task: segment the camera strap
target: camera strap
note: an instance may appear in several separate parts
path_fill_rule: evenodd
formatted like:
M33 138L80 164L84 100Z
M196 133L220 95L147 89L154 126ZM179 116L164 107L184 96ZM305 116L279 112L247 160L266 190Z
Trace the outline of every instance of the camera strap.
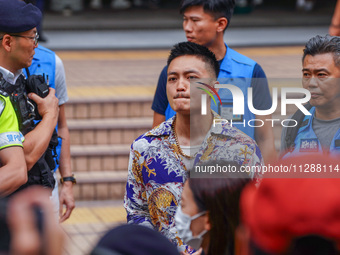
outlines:
M27 74L27 77L30 77L30 72L28 68L26 66L25 70Z

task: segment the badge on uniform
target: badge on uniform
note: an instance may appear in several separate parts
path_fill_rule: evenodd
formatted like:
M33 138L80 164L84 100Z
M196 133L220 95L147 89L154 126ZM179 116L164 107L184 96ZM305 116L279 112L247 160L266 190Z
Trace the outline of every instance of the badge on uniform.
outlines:
M301 139L300 142L300 152L318 152L319 150L319 143L317 138L313 138L309 139Z

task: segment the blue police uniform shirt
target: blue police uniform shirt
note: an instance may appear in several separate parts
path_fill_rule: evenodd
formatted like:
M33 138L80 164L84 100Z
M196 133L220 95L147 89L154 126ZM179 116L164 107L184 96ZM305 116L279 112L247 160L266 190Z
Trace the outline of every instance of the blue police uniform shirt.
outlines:
M226 44L226 54L220 63L220 70L218 79L221 84L230 84L235 85L241 89L244 95L244 107L245 111L244 115L238 116L232 115L232 95L228 89L220 89L218 93L221 98L222 106L218 102L217 106L212 102L211 107L214 111L221 115L222 118L229 119L233 119L233 125L254 139L254 128L248 125L249 120L255 119L255 115L251 113L248 107L248 88L253 87L253 104L255 109L260 110L266 110L270 108L272 104L271 98L265 73L261 67L254 61L230 48ZM163 69L159 78L158 85L156 90L152 108L156 112L165 115L166 120L173 116L175 113L171 108L168 102L166 94L167 70L167 66L163 68Z
M315 115L315 107L313 107L309 110L312 115L306 115L303 121L307 125L304 125L299 129L296 137L294 142L295 144L294 150L286 154L281 158L285 158L299 154L310 153L324 153L321 144L316 135L313 129L312 125L313 119ZM340 157L340 126L336 133L331 142L329 150L329 156L333 156Z

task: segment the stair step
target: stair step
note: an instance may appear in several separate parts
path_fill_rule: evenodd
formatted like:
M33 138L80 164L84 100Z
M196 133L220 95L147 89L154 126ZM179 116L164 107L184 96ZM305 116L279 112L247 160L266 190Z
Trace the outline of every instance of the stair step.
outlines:
M75 172L75 174L77 178L77 184L101 183L126 183L128 170L127 169L123 171L112 171L106 170L98 172Z
M76 119L68 120L68 125L70 132L70 141L72 145L102 144L131 144L137 137L151 129L152 125L152 118L148 117L142 117L138 118L124 118L92 119Z
M80 119L72 120L68 120L68 126L70 130L75 130L80 129L78 130L97 129L122 129L147 128L151 128L152 122L152 118L150 117L142 117L138 118L118 118L98 119L94 119L86 120Z
M74 172L77 179L77 183L74 187L74 196L77 201L82 200L99 200L124 199L125 188L127 179L127 170L121 171L114 171L107 171L93 172Z
M139 117L153 117L153 112L151 108L153 97L146 96L144 97L125 97L117 98L119 97L109 98L95 98L91 99L87 98L84 99L80 98L75 99L75 98L69 100L67 104L65 104L65 114L68 119L76 119L109 118L116 118Z
M71 151L72 167L73 171L82 172L90 172L101 171L102 169L106 169L111 171L115 171L127 169L128 165L129 157L130 144L120 144L116 145L88 145L84 146L80 145L71 145Z
M106 156L127 155L129 152L130 145L128 144L121 144L117 145L86 145L88 146L75 145L71 146L71 155L74 156L96 156L101 155Z

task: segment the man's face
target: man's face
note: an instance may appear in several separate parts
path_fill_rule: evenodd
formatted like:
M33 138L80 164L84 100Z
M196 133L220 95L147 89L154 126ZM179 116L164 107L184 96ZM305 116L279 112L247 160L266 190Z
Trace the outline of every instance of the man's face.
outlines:
M216 41L217 37L217 29L219 24L217 20L213 16L209 14L204 12L203 6L193 6L187 8L184 13L183 18L183 28L185 32L188 41L192 42L208 47Z
M310 102L312 106L323 108L332 108L338 104L339 106L340 98L340 68L336 66L333 57L332 53L326 53L313 56L309 55L306 56L303 63L303 87L309 90L311 94L311 98Z
M204 61L194 56L185 55L176 58L172 61L168 67L167 94L170 105L173 110L181 114L190 115L190 82L200 79L205 78L213 78L212 72L207 66ZM200 100L196 100L199 108L200 108ZM192 91L198 94L198 89Z
M31 65L33 57L35 53L34 49L38 46L36 45L35 44L34 39L29 38L25 37L11 36L13 40L11 56L12 62L15 66L16 71L17 70L28 67ZM32 28L34 29L17 34L18 35L22 36L35 37L35 36L37 32L36 28Z

